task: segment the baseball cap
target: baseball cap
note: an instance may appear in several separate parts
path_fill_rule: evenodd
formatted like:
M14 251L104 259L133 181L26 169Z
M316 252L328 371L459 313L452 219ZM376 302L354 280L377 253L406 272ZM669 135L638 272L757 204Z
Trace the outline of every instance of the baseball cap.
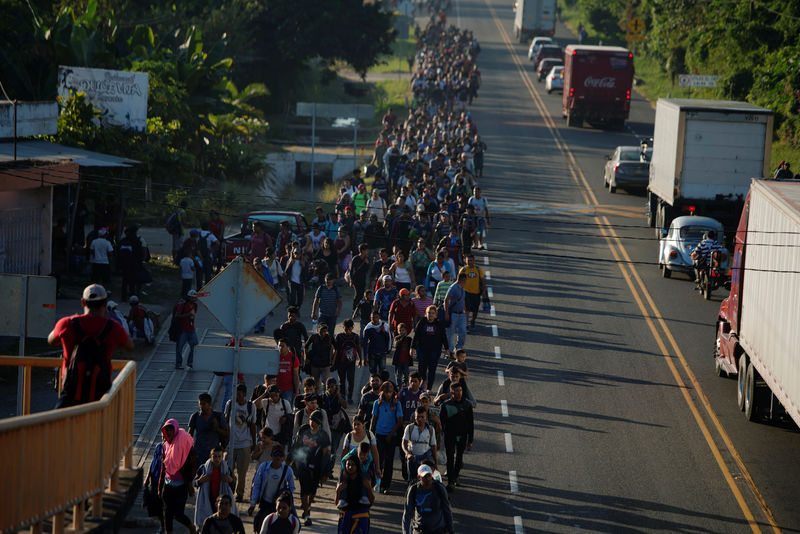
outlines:
M337 386L338 386L338 382L336 378L332 377L331 377L327 379L326 384L328 386L332 386L330 385Z
M433 476L433 472L429 465L422 465L417 469L417 474L419 477L423 477L427 475Z
M112 310L116 309L118 305L117 304L115 301L111 300L110 299L107 303L107 308Z
M410 294L410 292L408 289L404 288L403 288L398 292L399 296L405 296Z
M388 274L381 277L381 281L391 280L392 279L391 275L388 275Z
M318 410L316 410L310 415L310 420L316 422L316 423L321 425L323 421L323 416L324 418L322 411Z
M107 234L107 229L105 228L102 228L98 229L98 234L99 236L103 236Z
M135 304L139 302L139 300L138 296L134 295L131 295L128 300L129 304Z
M99 302L107 299L108 295L105 289L102 285L97 284L93 284L86 287L83 292L82 299L87 302Z
M187 292L187 296L190 297L197 297L197 293L198 294L196 290L190 290Z
M426 399L430 400L431 398L430 394L426 392L424 392L420 394L419 399L422 400L422 399Z

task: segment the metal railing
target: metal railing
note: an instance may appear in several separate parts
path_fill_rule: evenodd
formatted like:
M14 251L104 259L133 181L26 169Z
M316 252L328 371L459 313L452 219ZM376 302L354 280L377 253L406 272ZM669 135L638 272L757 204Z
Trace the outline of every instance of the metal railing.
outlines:
M77 406L0 420L0 455L4 464L3 497L0 501L0 532L7 533L31 527L31 532L41 532L43 521L53 517L53 534L63 534L65 525L65 512L73 507L72 528L81 530L86 514L85 500L91 500L91 517L101 518L103 491L117 491L119 468L132 468L133 425L135 401L136 366L134 362L113 360L112 368L120 370L109 392L99 401ZM61 358L27 358L0 356L0 365L23 366L29 378L31 367L61 367Z

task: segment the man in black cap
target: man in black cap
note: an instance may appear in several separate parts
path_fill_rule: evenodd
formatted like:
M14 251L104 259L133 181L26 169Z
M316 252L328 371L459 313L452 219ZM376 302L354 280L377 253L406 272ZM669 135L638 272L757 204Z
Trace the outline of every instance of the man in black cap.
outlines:
M309 416L309 422L301 427L295 442L296 446L293 452L292 457L297 468L297 474L301 488L302 517L305 521L304 526L311 526L310 507L315 496L320 482L324 483L327 479L327 473L326 469L329 463L330 447L330 435L323 430L322 424L327 419L321 410L316 410Z

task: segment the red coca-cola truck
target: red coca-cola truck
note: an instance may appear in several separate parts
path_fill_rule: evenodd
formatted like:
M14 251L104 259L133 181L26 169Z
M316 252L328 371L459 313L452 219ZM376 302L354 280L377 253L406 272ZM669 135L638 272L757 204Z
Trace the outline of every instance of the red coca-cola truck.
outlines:
M581 127L584 121L594 125L614 129L621 129L629 114L634 70L632 53L627 49L615 46L567 45L565 52L564 85L562 101L562 113L569 126Z

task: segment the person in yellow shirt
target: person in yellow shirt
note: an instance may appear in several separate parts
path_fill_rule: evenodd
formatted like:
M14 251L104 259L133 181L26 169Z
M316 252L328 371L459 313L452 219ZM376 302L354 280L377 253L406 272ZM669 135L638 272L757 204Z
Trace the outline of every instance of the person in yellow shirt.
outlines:
M481 301L481 297L486 295L486 286L483 270L475 264L475 257L471 254L465 255L466 265L460 269L459 274L465 273L467 277L466 285L464 286L465 296L465 307L467 312L471 312L472 316L469 325L470 330L474 328L478 313Z

